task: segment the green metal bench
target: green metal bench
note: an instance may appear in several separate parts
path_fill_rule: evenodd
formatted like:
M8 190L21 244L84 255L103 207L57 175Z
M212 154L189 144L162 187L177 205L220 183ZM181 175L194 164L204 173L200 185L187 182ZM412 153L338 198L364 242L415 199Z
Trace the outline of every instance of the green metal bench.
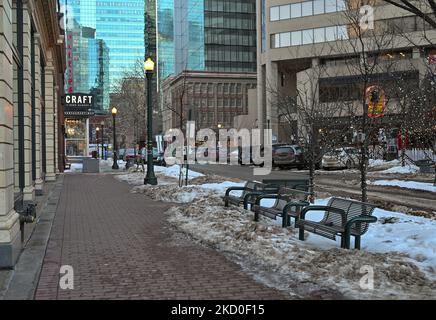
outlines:
M377 218L372 215L376 207L374 205L357 201L332 197L326 206L308 206L301 211L300 217L295 225L299 228L299 239L304 241L304 231L308 231L336 241L336 236L341 236L341 248L350 249L350 240L353 235L355 239L355 248L360 250L361 240L361 236L367 232L370 224L376 222ZM324 216L322 220L317 222L306 220L306 214L313 211L324 211Z
M283 187L281 187L277 194L266 194L258 196L253 207L254 214L254 221L259 221L259 216L262 215L276 220L278 216L282 218L282 226L285 227L290 226L290 218L293 217L297 221L300 215L301 209L311 204L307 200L310 195L310 193L300 190ZM260 204L263 199L275 199L274 205L270 208L261 206Z
M231 204L238 206L243 203L244 209L248 209L248 205L254 205L257 196L262 195L266 193L277 193L279 188L275 186L270 186L260 182L248 181L244 187L231 187L227 189L224 198L225 207L227 207ZM234 196L230 194L233 191L242 191L241 195L237 196Z
M296 189L304 191L308 191L309 189L309 179L263 179L262 181L264 184L273 185L280 187L287 187L292 189Z

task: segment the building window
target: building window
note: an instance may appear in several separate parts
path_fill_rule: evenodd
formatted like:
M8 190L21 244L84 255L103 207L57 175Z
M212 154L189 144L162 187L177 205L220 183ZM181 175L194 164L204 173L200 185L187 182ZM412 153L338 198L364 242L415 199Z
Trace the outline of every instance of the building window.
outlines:
M297 3L282 5L278 6L274 6L270 8L270 21L275 21L291 19L321 14L338 12L346 10L346 0L313 0L311 1L305 1Z
M347 26L334 26L322 28L301 30L297 31L280 33L271 35L271 48L281 48L290 46L294 46L317 43L349 39L348 30Z
M301 3L296 3L298 4L292 4L291 7L291 18L297 18L301 17L302 12L301 7Z
M309 2L303 2L302 5L302 15L303 17L308 16L312 16L313 14L313 2L311 1L307 1Z
M290 5L284 5L279 7L280 15L280 20L290 19Z
M320 43L325 42L325 28L316 28L318 29L314 29L314 43Z
M281 8L277 6L275 7L271 7L270 12L270 21L276 21L280 20L280 9L278 8Z
M316 15L320 14L324 14L325 10L324 6L325 2L324 0L315 0L313 3L313 14Z
M325 13L331 13L336 12L337 9L336 0L325 0Z
M302 31L295 31L291 33L292 45L293 46L297 46L302 44Z

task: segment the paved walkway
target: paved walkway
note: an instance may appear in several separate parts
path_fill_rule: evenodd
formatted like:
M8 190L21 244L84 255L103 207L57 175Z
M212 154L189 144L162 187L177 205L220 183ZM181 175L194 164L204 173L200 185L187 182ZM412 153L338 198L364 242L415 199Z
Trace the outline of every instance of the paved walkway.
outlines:
M131 187L124 183L118 181L111 175L65 175L64 185L48 245L35 297L37 299L283 299L284 295L257 282L241 271L238 265L228 260L220 253L197 244L171 229L167 224L163 213L170 205L153 201L140 194L128 193ZM71 265L74 270L74 290L63 290L59 288L60 265Z

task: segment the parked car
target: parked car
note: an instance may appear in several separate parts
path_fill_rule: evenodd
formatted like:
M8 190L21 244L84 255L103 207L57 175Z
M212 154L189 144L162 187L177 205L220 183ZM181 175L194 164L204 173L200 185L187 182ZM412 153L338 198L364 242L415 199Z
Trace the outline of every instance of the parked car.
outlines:
M124 160L124 157L126 149L122 148L124 149L120 149L118 150L118 154L117 156L119 160Z
M359 163L359 150L355 148L351 147L346 147L344 148L339 148L325 154L322 159L322 167L324 170L337 169L351 169L357 167Z
M158 149L159 148L153 147L153 163L160 166L166 166L165 160L164 157L164 152L159 152ZM147 160L147 148L145 147L144 146L141 150L141 157L144 161L146 164Z
M127 161L130 159L135 159L135 152L134 148L128 148L126 149L125 150L123 156L122 160Z
M273 147L272 156L273 166L276 166L280 168L289 167L295 167L301 169L305 168L305 163L303 155L303 149L298 145L281 145Z

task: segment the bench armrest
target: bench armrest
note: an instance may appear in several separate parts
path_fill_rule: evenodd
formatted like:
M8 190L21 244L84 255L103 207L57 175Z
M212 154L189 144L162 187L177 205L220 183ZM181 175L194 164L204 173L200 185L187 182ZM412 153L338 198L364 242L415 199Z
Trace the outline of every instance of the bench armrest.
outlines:
M306 201L293 201L289 202L284 206L283 213L286 214L288 210L289 209L293 207L305 207L310 205L310 202Z
M255 196L259 196L266 194L264 193L266 192L258 191L248 192L244 197L243 202L244 209L248 209L248 203L249 199ZM257 197L256 198L257 201Z
M377 222L378 219L376 217L372 216L365 215L361 215L359 216L354 218L348 221L345 226L345 230L348 231L350 230L353 224L360 222L369 223L373 223Z
M249 190L247 191L252 191L253 189L245 187L229 187L226 191L225 196L228 197L231 191L244 191Z
M305 208L304 208L300 214L300 219L304 220L305 218L306 213L312 211L325 211L341 215L343 223L343 225L346 221L346 215L345 211L341 209L328 206L309 206Z

